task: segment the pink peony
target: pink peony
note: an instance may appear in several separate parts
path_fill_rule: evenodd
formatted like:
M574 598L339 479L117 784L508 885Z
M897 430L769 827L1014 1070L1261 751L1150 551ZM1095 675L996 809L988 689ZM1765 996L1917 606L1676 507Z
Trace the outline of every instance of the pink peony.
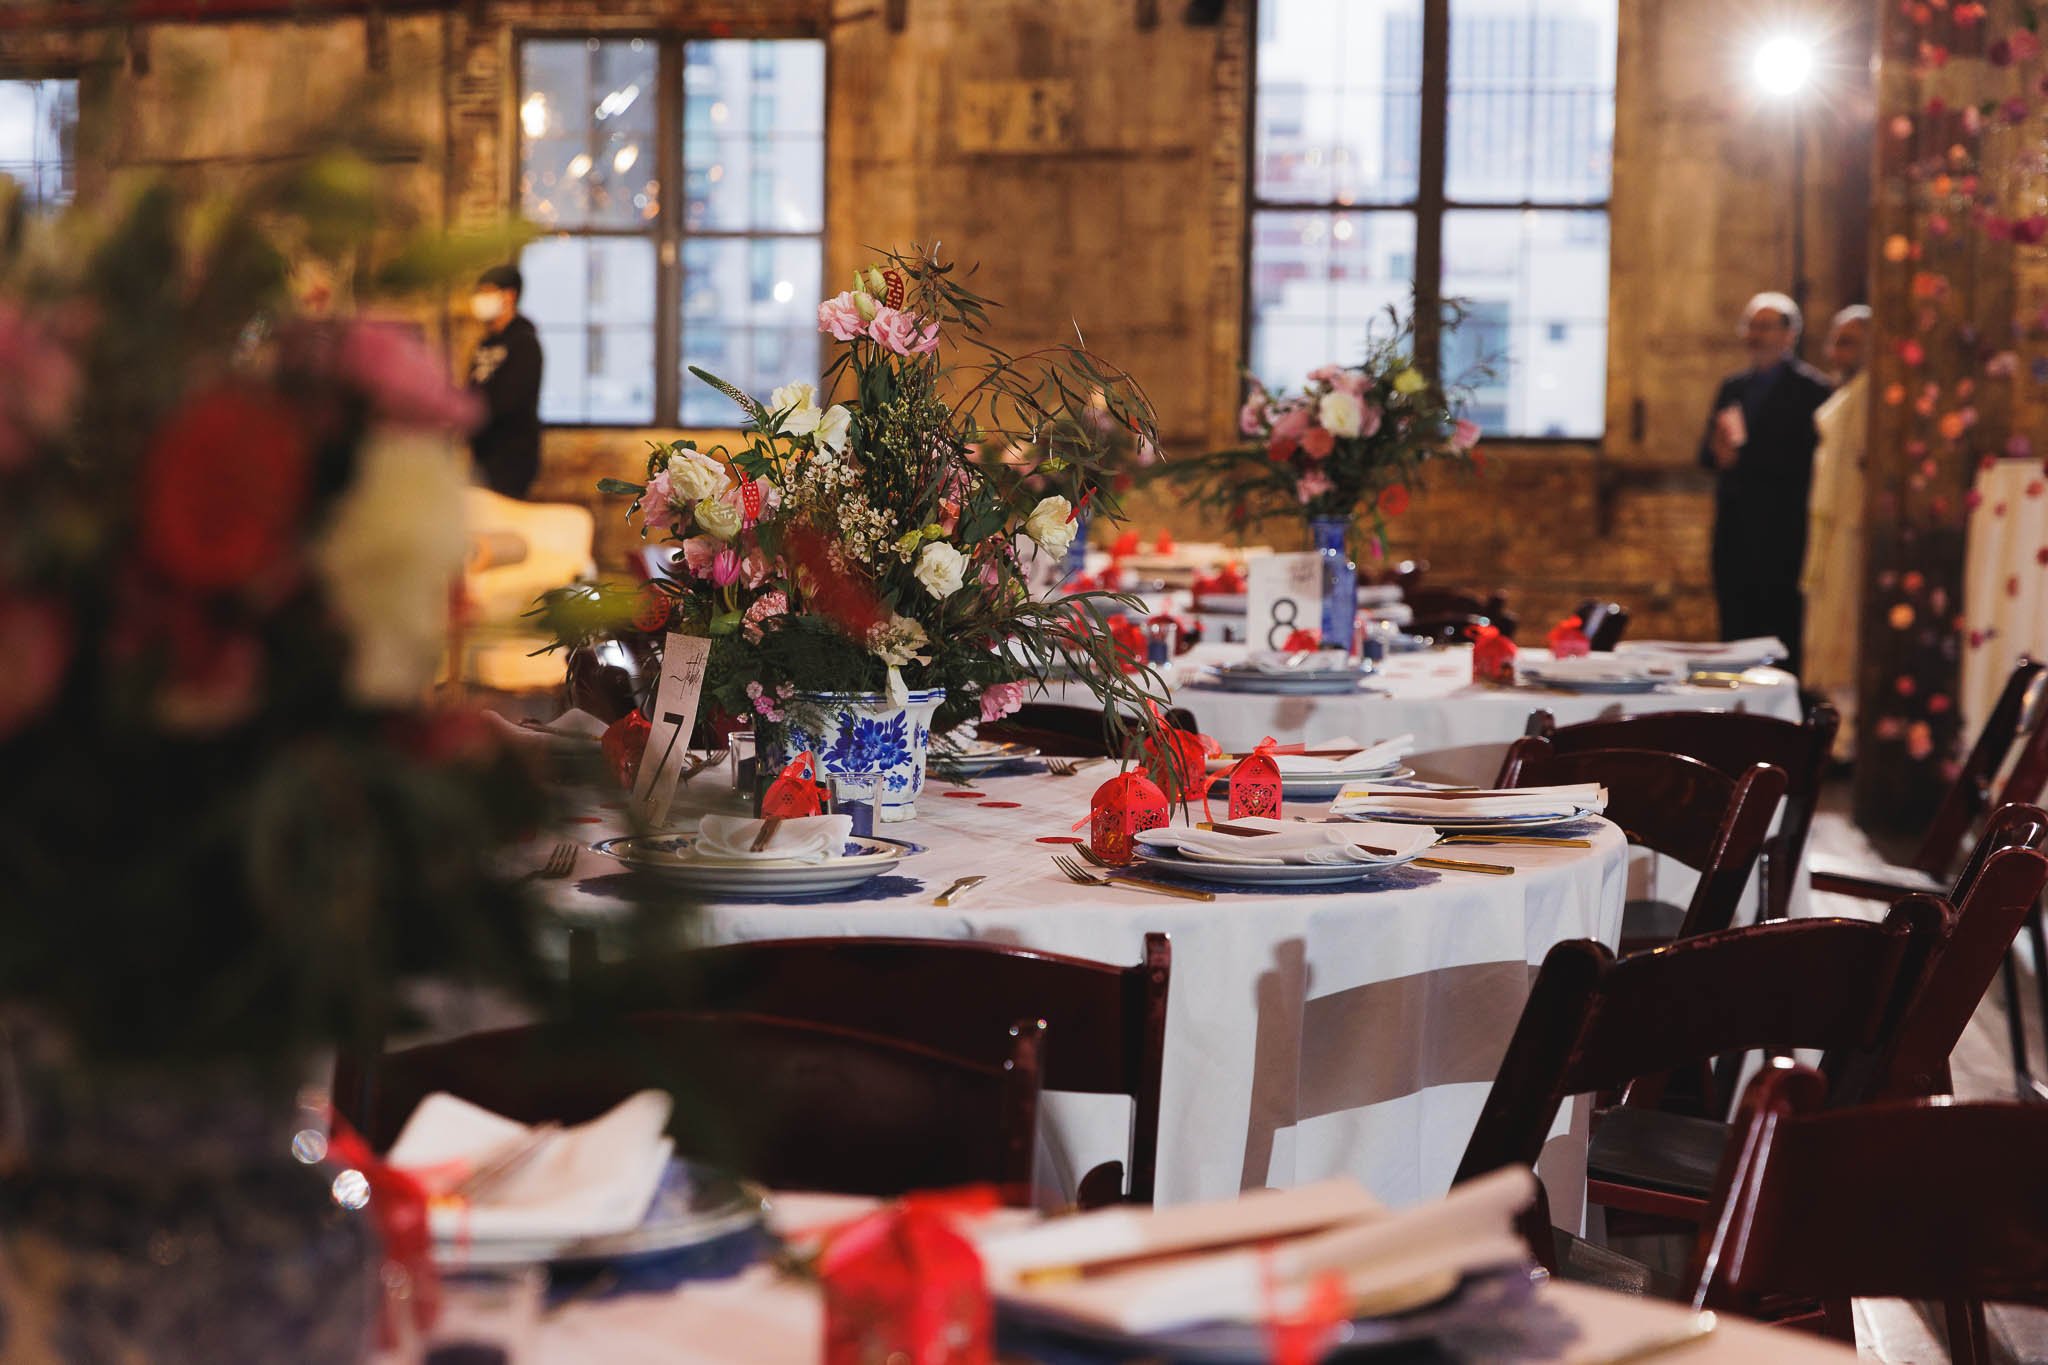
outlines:
M991 683L984 689L980 698L980 720L984 723L992 722L1018 711L1026 698L1026 685L1022 682Z
M709 577L716 587L728 587L738 580L740 572L740 556L735 550L728 546L719 550L713 560Z
M765 593L750 605L743 618L743 629L748 639L757 642L762 638L763 622L786 614L788 610L788 599L784 592L778 590Z
M475 429L484 416L477 396L450 384L439 359L412 328L397 323L357 322L345 328L336 356L336 367L341 376L363 392L379 415L393 423L466 433Z
M893 353L905 356L930 352L936 348L938 340L938 326L936 322L923 322L908 312L884 306L877 311L867 330L867 335L875 342Z
M767 581L771 574L770 565L763 551L756 545L747 550L741 560L740 567L740 578L743 585L749 589L757 588Z
M842 342L853 341L866 334L867 324L859 304L859 296L849 290L821 302L818 309L819 330Z
M711 578L716 559L723 548L720 542L711 537L700 535L683 540L681 548L684 561L691 575L700 579Z
M1335 484L1319 469L1312 469L1297 480L1297 494L1300 502L1306 504L1316 498L1332 491Z

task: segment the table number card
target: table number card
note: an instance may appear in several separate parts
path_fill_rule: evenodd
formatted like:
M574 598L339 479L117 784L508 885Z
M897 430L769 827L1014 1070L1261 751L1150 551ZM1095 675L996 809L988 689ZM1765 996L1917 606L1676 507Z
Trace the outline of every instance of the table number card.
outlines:
M652 728L631 794L636 810L647 823L657 826L666 819L677 782L685 765L689 739L694 728L711 640L672 632L667 637L651 716Z
M1321 631L1322 556L1316 552L1268 554L1249 561L1247 568L1247 644L1254 650L1281 650L1295 630Z

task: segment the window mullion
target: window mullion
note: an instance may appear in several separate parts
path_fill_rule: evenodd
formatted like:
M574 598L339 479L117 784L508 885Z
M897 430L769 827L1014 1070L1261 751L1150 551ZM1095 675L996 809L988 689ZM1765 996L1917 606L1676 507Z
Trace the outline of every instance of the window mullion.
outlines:
M684 62L683 39L670 35L660 41L656 140L660 182L660 208L656 219L657 263L655 424L681 425L682 286L683 276L680 239L685 189L683 172Z
M1416 365L1434 381L1439 377L1439 365L1442 282L1442 229L1445 195L1450 0L1423 0L1423 43L1420 101L1420 138L1416 203L1414 310Z

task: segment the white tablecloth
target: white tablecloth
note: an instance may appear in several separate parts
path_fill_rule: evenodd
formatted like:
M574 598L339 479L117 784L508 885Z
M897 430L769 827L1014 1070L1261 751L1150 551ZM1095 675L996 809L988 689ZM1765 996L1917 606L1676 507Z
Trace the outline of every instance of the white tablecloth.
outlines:
M1249 749L1265 736L1312 742L1348 735L1365 742L1405 733L1414 734L1419 757L1413 762L1423 777L1447 782L1491 784L1508 745L1523 734L1531 711L1548 709L1560 726L1595 719L1669 710L1742 709L1796 722L1802 715L1795 678L1779 669L1751 670L1755 682L1732 689L1668 686L1649 693L1614 695L1571 693L1532 687L1504 688L1472 684L1469 645L1391 657L1369 684L1381 690L1344 695L1288 697L1175 685L1172 702L1191 711L1203 730L1232 752ZM1195 679L1204 665L1244 658L1244 647L1203 645L1173 664L1169 683ZM1069 685L1048 699L1089 705L1086 689ZM1547 651L1529 650L1526 657L1547 658Z
M927 788L917 820L880 831L925 847L864 899L819 904L719 903L704 907L696 923L711 942L822 935L900 935L1005 942L1114 963L1138 963L1147 931L1169 932L1173 949L1157 1192L1161 1203L1213 1198L1349 1172L1394 1206L1446 1191L1539 963L1553 943L1578 937L1617 943L1628 859L1619 830L1598 821L1591 850L1477 846L1453 855L1517 867L1512 877L1405 869L1396 888L1364 891L1224 894L1211 904L1071 884L1058 874L1040 837L1066 835L1108 768L1064 779L1043 775L985 778L974 784L993 807ZM1053 1182L1070 1193L1078 1173L1125 1154L1130 1105L1114 1097L1053 1095L1047 1098ZM550 883L557 906L571 919L602 919L616 904L621 876L604 856L586 852L571 879ZM957 907L938 909L931 899L954 879L972 873L991 879ZM1568 1171L1554 1168L1561 1221L1576 1205Z
M2037 557L2048 548L2048 479L2039 460L2003 460L1979 472L1974 488L1980 500L1969 520L1963 610L1965 633L1959 700L1966 742L1972 742L1988 716L2019 656L2048 657L2048 568Z

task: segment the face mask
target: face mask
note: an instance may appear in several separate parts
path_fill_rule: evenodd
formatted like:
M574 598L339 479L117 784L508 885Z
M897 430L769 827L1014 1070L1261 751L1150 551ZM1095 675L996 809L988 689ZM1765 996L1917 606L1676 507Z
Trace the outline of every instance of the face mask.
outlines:
M470 301L470 311L476 320L484 322L496 321L504 312L504 297L496 292L480 292L473 295Z

